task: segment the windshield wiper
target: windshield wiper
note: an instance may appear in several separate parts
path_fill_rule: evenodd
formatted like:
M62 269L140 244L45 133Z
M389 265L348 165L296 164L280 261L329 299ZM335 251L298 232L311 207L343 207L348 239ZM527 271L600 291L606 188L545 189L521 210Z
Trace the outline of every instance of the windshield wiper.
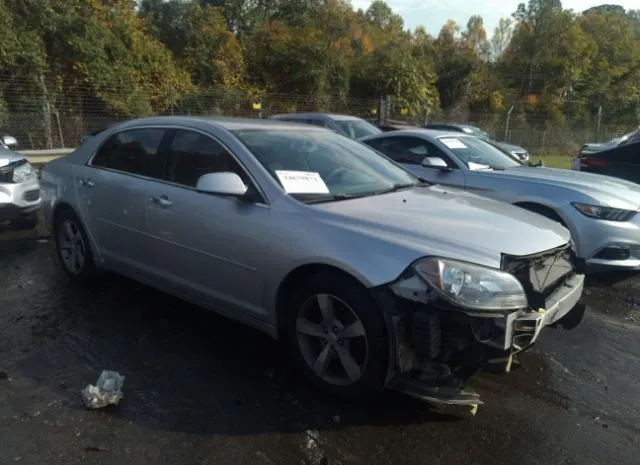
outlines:
M373 191L357 194L336 194L303 201L305 204L313 204L354 199L377 195L381 195L415 187L423 187L432 185L429 182L419 177L418 183L395 184L391 187L380 191Z
M369 192L365 194L359 194L355 195L345 194L339 194L324 196L312 199L302 201L303 203L308 204L312 204L323 203L327 202L348 200L366 196L371 195Z
M402 190L420 186L423 184L421 183L418 184L414 183L407 183L405 184L394 184L392 187L382 190L371 193L373 195L380 195L388 193L396 192Z

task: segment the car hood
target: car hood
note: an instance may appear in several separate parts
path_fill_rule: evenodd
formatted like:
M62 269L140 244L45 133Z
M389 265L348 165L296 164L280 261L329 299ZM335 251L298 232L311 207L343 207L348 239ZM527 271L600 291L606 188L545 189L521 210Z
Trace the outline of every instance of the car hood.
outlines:
M575 190L585 195L607 202L613 201L617 203L631 204L636 207L640 207L640 185L617 178L603 175L571 170L537 167L520 166L501 171L483 173L497 178L516 179L520 182L538 183Z
M367 236L381 240L386 244L410 248L415 252L415 259L430 255L457 259L492 267L499 268L502 253L519 256L541 252L563 245L570 240L570 233L557 223L541 216L511 205L454 189L437 186L430 186L350 200L316 204L311 206L328 214L320 216L319 221Z
M24 159L24 156L3 148L0 148L0 167L5 166L13 162L18 161Z

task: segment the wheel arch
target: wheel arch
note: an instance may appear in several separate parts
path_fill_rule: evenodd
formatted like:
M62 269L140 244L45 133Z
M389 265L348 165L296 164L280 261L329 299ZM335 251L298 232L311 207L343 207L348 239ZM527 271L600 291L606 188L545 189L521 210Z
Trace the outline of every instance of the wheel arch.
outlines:
M89 246L93 255L96 260L101 261L101 256L99 253L97 245L82 216L71 204L65 201L59 201L53 208L51 216L51 227L55 229L60 214L65 211L70 211L75 215L88 238ZM51 230L50 232L54 238L55 237L56 231Z
M298 284L312 276L324 272L338 275L358 286L369 289L369 283L349 272L337 266L324 263L307 263L299 266L290 271L279 284L275 296L275 304L276 326L278 340L283 338L285 327L285 312L288 310L286 301Z
M66 210L72 211L79 218L80 218L78 214L75 210L69 203L64 201L60 201L54 206L51 217L51 223L52 227L55 227L57 220L62 212ZM82 227L85 227L84 223Z
M531 201L522 201L512 204L554 220L567 227L567 222L564 217L560 214L552 207L539 202Z

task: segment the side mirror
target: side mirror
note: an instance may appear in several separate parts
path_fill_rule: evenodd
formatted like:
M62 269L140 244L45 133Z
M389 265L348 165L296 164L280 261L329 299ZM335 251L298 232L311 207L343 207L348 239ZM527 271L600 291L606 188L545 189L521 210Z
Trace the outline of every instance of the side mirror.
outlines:
M442 158L438 157L425 157L422 162L421 164L425 167L438 168L445 170L449 170L449 168L446 162Z
M2 139L4 143L7 147L16 146L18 145L17 139L15 137L7 135L4 135Z
M203 175L199 178L195 189L200 192L221 195L226 195L239 197L245 195L248 189L240 177L236 174L232 172L218 172Z

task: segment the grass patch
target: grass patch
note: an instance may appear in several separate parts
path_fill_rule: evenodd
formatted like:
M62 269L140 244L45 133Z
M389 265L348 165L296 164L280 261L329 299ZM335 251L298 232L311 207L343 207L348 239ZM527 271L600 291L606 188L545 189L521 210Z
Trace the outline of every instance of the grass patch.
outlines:
M532 163L536 163L541 160L545 163L545 166L553 168L570 169L574 158L573 156L565 155L534 155L530 157Z

